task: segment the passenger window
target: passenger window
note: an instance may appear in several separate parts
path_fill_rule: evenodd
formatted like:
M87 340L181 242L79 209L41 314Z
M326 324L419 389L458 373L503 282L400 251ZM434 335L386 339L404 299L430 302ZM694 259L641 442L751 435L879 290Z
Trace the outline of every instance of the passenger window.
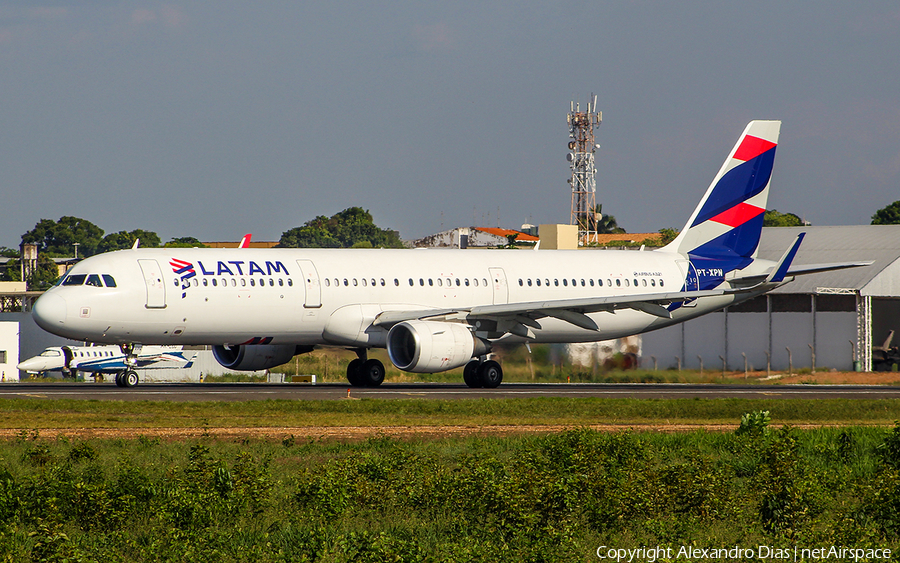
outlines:
M590 285L592 288L595 284L593 279L590 279Z
M461 284L461 282L459 278L456 278L455 280L456 286L460 286Z
M203 286L206 287L208 286L208 281L205 277L203 280Z
M114 279L111 275L105 274L103 274L102 277L105 283L106 287L117 287Z
M434 285L432 277L428 279L428 284L429 286L433 286Z
M62 285L65 286L78 286L83 285L87 276L86 274L74 274L76 275L71 275L65 278Z
M330 279L326 278L325 279L325 286L328 287L330 286Z
M464 281L465 286L467 286L467 288L470 284L470 282L468 278L465 278Z
M628 287L630 286L629 281L628 279L625 279L625 286Z
M247 282L245 278L241 278L241 285L242 287L246 287Z
M292 287L293 283L291 278L288 278L287 282L289 287Z
M550 284L549 279L547 279L545 278L544 282L546 286L548 286L549 288Z
M345 278L343 281L343 285L345 286L349 286L349 282L348 279Z
M255 287L255 280L254 278L250 278L250 285L253 287Z
M371 286L373 286L373 288L376 284L376 282L374 278L372 278L371 281ZM383 280L382 278L382 285L384 285Z
M409 281L409 286L413 286L414 284L413 279L411 278L409 278L408 283Z
M539 288L541 285L541 281L538 277L538 279L536 279L536 284Z
M612 286L612 282L611 279L608 279L607 282L607 286ZM621 284L616 284L619 285ZM617 281L618 283L618 280Z
M174 286L177 287L178 287L179 283L179 279L177 278L176 277L173 281ZM91 285L93 284L88 284Z
M442 287L443 283L443 280L441 278L437 278L437 283L438 287Z
M366 287L367 285L367 280L364 278L362 278L361 283L362 281L362 286Z
M581 286L585 287L585 280L583 279L581 279Z
M274 287L274 279L271 278L267 281L269 281L269 285L270 287Z
M636 279L633 280L633 285L636 287L638 287L638 280Z
M212 279L212 284L213 286L217 286L217 281L214 277L214 279Z
M488 285L487 280L485 279L483 279L483 284L486 288Z
M564 278L563 280L563 284L564 286L568 286L568 280Z
M617 287L621 287L621 279L617 279L616 281L616 285Z
M524 286L524 282L523 279L519 278L518 282L520 286Z
M645 288L647 285L647 281L646 279L642 279L642 284Z
M282 287L284 286L284 282L283 279L279 278L278 281L279 286Z
M334 285L335 287L339 287L340 286L340 282L338 278L335 278L334 281Z
M358 282L356 278L353 278L352 280L354 288L355 287L358 285Z
M446 278L446 286L448 287L452 286L452 280L450 278Z
M530 288L532 285L532 281L529 277L527 280L527 284Z
M419 281L420 286L424 286L424 279L422 278L420 278Z
M399 286L399 281L396 277L394 280L394 284L395 286Z
M652 287L655 287L656 285L655 279L651 279L650 282Z
M231 285L232 287L236 287L237 283L235 278L231 278Z
M661 278L659 281L659 286L663 288L664 282Z
M554 279L554 286L559 286L559 281L558 279Z

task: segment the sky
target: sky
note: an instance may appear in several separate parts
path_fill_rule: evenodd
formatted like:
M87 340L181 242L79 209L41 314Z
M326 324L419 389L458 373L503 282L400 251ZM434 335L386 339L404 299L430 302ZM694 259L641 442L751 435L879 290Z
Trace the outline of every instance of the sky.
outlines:
M230 1L0 0L0 246L14 247L39 220L72 215L89 220L109 233L137 228L154 231L164 240L191 235L205 241L239 240L248 231L257 240L278 240L284 231L355 205L370 210L378 226L395 229L407 240L461 225L517 227L524 223L569 223L570 201L566 115L573 100L584 108L593 92L604 117L597 133L597 201L630 233L682 227L749 119L783 120L768 208L796 214L815 225L869 224L873 212L900 198L900 9L895 0L796 2L496 1L487 3Z

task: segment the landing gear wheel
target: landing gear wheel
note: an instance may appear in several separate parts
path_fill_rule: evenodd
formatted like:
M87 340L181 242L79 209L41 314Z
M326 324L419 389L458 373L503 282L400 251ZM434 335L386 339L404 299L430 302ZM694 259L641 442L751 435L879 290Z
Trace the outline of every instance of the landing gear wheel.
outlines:
M485 388L495 388L499 386L502 381L502 369L499 363L493 360L489 360L483 363L482 363L478 370L478 375L482 383Z
M123 380L124 371L120 371L115 373L115 382L116 386L120 387L124 387Z
M364 384L362 378L361 368L363 364L362 360L357 358L350 362L347 367L347 379L352 386L361 386Z
M121 378L122 387L131 388L137 386L139 382L139 378L137 372L130 370L126 370Z
M377 387L383 382L385 375L385 369L383 363L376 359L369 359L362 363L359 371L362 384L369 387Z
M484 386L478 372L481 364L478 360L472 360L464 366L463 378L467 386L471 388L480 388Z

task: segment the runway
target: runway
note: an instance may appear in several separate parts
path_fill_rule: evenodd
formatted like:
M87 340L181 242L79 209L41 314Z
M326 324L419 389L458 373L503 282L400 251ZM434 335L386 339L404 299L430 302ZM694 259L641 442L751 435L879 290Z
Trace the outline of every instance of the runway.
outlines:
M438 399L443 400L552 397L669 399L676 398L817 399L900 399L900 387L853 385L709 385L687 384L564 384L503 383L498 389L470 389L462 384L431 384L427 383L385 384L376 388L360 388L342 384L207 383L142 384L135 388L123 389L109 383L29 383L0 384L0 399L25 398L136 401L170 401L191 402L214 401L303 400L378 399L396 400L409 399Z

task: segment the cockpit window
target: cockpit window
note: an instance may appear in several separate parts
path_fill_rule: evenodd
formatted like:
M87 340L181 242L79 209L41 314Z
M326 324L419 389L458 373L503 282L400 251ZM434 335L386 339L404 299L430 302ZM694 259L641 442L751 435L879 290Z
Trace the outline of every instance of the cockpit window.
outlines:
M102 287L102 283L98 274L90 274L87 278L85 285L97 287Z
M87 276L86 274L73 274L66 277L62 284L64 286L78 286L83 285Z
M45 357L57 357L61 356L61 352L59 350L47 349L40 354L40 356Z
M114 279L111 275L105 274L102 275L102 276L106 286L109 287L117 287Z

